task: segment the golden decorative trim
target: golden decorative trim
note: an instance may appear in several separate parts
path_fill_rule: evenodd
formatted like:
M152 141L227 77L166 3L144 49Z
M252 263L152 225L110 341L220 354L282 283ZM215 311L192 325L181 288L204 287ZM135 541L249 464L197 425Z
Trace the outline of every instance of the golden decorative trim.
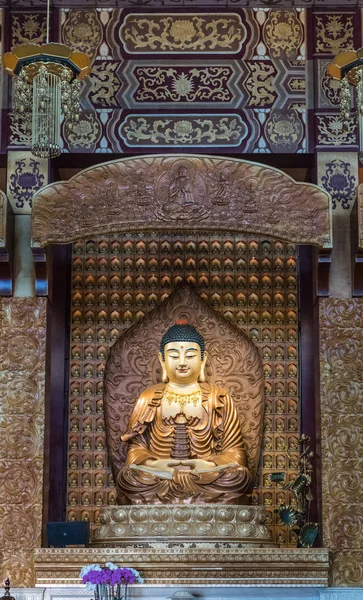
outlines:
M304 27L299 14L296 10L274 10L268 12L268 16L263 28L263 39L268 49L269 54L273 58L296 60L301 46L304 39Z
M358 586L363 584L362 558L363 554L363 536L362 532L363 518L362 506L363 496L363 483L359 458L362 454L363 410L361 403L362 393L363 352L363 298L358 299L346 298L329 298L320 300L320 364L321 398L323 525L324 544L334 550L332 577L333 585L351 585Z
M332 551L331 585L335 587L363 587L363 549L355 550L350 550L346 550Z
M354 13L350 12L341 14L334 14L330 12L326 14L316 15L315 29L316 33L316 45L315 52L317 55L322 54L331 54L335 55L342 51L349 51L354 49L354 27L353 22L355 18Z
M202 400L202 394L200 389L197 391L190 394L177 394L167 387L164 393L165 398L170 406L174 403L180 404L179 405L182 410L186 405L193 403L194 407Z
M240 548L240 543L231 541L225 544L219 542L217 547L210 544L195 543L191 544L176 542L145 544L142 548L140 543L126 544L121 548L93 549L39 549L35 551L36 584L44 586L51 584L80 584L79 573L82 567L90 563L104 563L108 561L124 564L131 564L140 571L147 584L170 585L201 585L205 584L220 585L238 584L254 586L262 586L301 585L315 587L324 587L328 585L329 551L325 549L316 549Z
M77 78L81 80L88 76L91 70L91 62L89 57L82 52L74 51L66 45L57 43L49 43L41 45L37 44L26 43L15 47L12 52L5 53L2 58L3 65L7 73L12 76L16 76L20 71L22 67L27 67L27 75L30 82L39 71L39 66L44 61L48 64L54 64L48 62L50 58L54 58L55 62L63 61L73 74ZM59 67L56 63L55 66L49 68L49 72L58 74Z
M131 54L143 53L158 54L166 52L170 54L181 53L195 53L210 54L223 52L225 54L235 54L241 50L243 42L246 38L246 28L242 22L240 15L233 13L164 13L132 13L126 16L125 20L120 30L120 37L126 51Z
M104 235L108 233L152 230L189 231L231 231L257 234L304 244L314 244L320 247L331 247L331 216L328 193L313 184L298 183L282 172L270 167L238 159L183 155L153 156L117 160L84 170L68 181L53 184L39 191L34 197L32 216L32 244L36 247L53 243L67 243L87 236ZM220 197L225 200L221 206Z
M358 185L357 193L357 197L358 217L358 244L359 248L363 249L363 184Z
M6 194L0 190L0 248L6 247L6 241L7 221L7 206L8 200Z

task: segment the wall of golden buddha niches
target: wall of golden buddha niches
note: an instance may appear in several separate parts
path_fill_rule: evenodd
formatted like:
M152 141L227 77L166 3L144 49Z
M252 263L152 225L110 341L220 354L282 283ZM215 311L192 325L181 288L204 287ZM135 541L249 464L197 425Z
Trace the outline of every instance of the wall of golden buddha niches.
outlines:
M275 541L282 543L294 543L293 535L278 523L275 506L289 501L284 491L269 483L268 474L274 470L285 471L287 480L295 475L298 463L299 410L298 389L298 323L296 249L293 244L253 237L229 235L150 234L112 236L74 243L73 251L71 320L71 342L67 515L68 520L89 520L92 528L98 526L100 506L116 504L116 495L113 478L108 464L103 406L103 378L107 353L110 346L123 331L165 299L182 278L194 284L205 301L247 333L260 350L264 367L266 404L264 430L263 451L253 501L265 506Z

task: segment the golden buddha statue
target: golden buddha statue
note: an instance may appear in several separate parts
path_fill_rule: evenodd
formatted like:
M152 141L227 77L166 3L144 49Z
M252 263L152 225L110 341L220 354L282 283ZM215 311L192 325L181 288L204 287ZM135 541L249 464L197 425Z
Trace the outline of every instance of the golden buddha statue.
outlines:
M253 479L248 466L248 460L236 407L232 399L224 389L205 383L205 368L207 356L202 335L185 321L179 321L167 330L161 341L159 357L163 382L146 389L137 400L125 432L121 438L128 446L125 464L117 474L116 485L119 497L124 504L192 503L250 504Z

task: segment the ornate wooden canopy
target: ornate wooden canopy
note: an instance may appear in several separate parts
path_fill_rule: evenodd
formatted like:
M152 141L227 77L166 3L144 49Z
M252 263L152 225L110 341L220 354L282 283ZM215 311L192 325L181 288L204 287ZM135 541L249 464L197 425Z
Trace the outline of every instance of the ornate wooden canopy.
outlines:
M32 216L32 244L35 249L51 243L68 243L81 238L112 233L138 231L217 231L249 233L291 241L300 244L312 244L322 248L331 248L331 217L329 195L316 185L296 182L286 174L272 167L239 159L185 154L174 154L121 159L86 169L67 181L53 184L41 189L34 197Z

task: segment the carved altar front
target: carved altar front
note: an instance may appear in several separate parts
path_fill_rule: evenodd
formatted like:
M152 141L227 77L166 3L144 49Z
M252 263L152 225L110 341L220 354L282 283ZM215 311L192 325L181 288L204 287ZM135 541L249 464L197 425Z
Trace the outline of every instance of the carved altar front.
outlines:
M92 544L97 546L118 545L126 540L135 541L139 540L152 542L158 539L168 539L171 544L178 541L183 542L190 540L216 543L231 540L239 542L240 547L263 547L273 545L271 533L265 524L266 518L265 510L261 507L246 506L202 504L194 505L182 504L184 505L144 505L124 506L116 508L105 508L101 510L100 517L102 524L94 533Z

